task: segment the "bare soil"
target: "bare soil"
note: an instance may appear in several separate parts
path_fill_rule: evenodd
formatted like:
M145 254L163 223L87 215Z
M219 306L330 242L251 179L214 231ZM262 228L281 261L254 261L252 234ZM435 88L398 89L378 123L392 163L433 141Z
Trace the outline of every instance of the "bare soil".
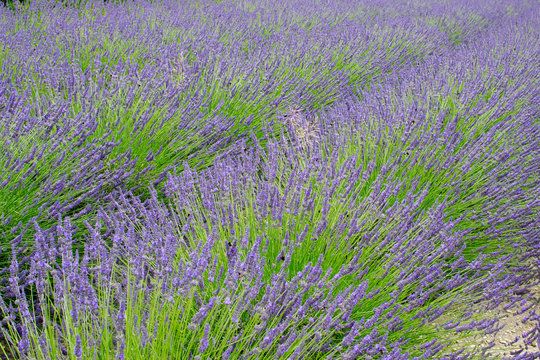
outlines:
M536 310L536 314L540 314L540 283L530 288L531 300L535 305L524 314L517 314L521 306L518 305L509 310L503 308L509 303L503 303L495 309L486 311L484 307L479 304L473 311L474 314L478 314L480 318L492 318L499 317L498 327L502 329L495 333L487 335L480 332L475 332L465 338L459 339L450 337L447 341L454 342L446 353L463 349L467 352L480 351L490 345L494 345L478 358L483 359L510 359L521 353L535 353L540 352L540 340L531 344L525 344L522 334L533 330L535 326L535 322L531 320L524 322L522 321L531 311ZM436 325L453 319L442 317L433 323ZM540 359L540 353L536 358ZM518 337L518 341L513 341Z

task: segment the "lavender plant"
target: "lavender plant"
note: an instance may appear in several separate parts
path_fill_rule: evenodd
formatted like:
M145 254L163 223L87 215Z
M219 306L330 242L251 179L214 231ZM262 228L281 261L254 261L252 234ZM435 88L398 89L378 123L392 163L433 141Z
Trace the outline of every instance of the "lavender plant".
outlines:
M28 3L26 13L0 11L2 86L0 90L0 206L3 288L0 298L4 355L9 358L58 359L215 359L460 359L491 358L490 346L455 350L454 340L499 331L498 318L482 312L503 305L522 314L524 322L537 325L522 335L527 345L538 341L540 322L529 289L539 282L539 156L538 67L538 25L530 14L539 8L534 2L499 4L497 9L478 1L474 8L434 1L428 3L332 2L207 1L118 4L88 3L77 8L58 8L42 0ZM533 359L540 353L518 349L516 358Z

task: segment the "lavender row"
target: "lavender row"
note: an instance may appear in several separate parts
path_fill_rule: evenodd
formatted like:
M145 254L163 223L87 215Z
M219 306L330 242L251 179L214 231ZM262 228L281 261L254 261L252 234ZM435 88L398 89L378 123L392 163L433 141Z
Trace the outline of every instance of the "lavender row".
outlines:
M496 9L481 3L463 13L457 6L418 3L381 8L380 3L284 4L227 2L222 4L137 4L78 10L54 8L65 16L31 12L4 18L0 129L2 144L0 198L5 265L4 326L17 332L4 333L20 357L229 358L472 358L478 354L444 354L447 333L497 332L496 320L472 312L471 304L480 303L488 309L509 301L529 323L538 321L531 297L523 299L538 277L538 155L538 29L530 15L534 3L508 3ZM434 332L433 321L449 314L456 317ZM534 329L522 336L529 345L539 338ZM539 354L519 353L522 359Z

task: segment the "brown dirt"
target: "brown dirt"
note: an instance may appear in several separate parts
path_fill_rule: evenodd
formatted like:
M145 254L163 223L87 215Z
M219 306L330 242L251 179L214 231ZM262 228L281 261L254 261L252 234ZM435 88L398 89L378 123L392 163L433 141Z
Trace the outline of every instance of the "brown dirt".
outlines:
M495 345L488 349L485 354L480 357L482 359L507 359L513 357L519 350L523 350L523 353L534 353L540 351L537 343L526 345L521 337L523 333L530 331L535 327L534 321L522 322L523 318L533 310L540 310L540 283L530 289L531 295L531 300L535 305L524 314L516 315L521 306L515 306L509 310L505 310L503 307L509 303L503 303L495 309L487 311L480 304L473 310L473 314L477 315L479 319L484 318L494 318L499 315L499 322L497 327L505 326L494 334L487 335L477 331L464 338L450 337L447 339L450 344L454 343L445 353L456 351L463 349L467 352L471 352L475 350L480 350L492 344ZM436 325L452 319L442 317L433 323ZM519 337L518 341L511 344L517 337Z

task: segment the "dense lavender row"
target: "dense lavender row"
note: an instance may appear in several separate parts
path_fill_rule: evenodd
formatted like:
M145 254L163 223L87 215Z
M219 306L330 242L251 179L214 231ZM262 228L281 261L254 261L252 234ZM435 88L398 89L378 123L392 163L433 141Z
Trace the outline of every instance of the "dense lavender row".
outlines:
M130 3L120 5L92 3L78 10L40 1L16 12L0 9L0 218L3 332L8 357L95 359L458 359L495 358L479 345L473 352L450 350L452 338L499 331L498 320L476 309L493 309L501 304L521 314L531 330L521 336L526 344L540 346L540 321L529 289L538 284L540 260L540 133L539 50L538 3L521 1L479 2L464 8L462 1L385 3L380 1L278 2L258 1ZM529 349L506 355L518 359L536 359L540 352Z

